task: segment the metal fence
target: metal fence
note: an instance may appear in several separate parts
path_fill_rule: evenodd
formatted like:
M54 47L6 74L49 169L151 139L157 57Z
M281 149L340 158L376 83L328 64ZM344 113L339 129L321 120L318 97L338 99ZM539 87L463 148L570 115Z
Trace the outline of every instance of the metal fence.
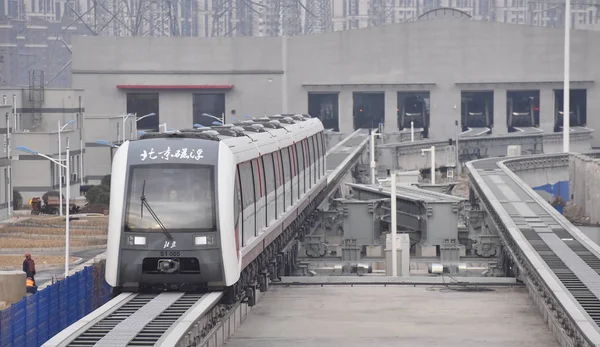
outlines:
M110 299L110 286L104 281L104 261L101 261L78 272L62 281L55 283L32 295L26 297L19 302L0 312L0 347L38 347L65 328L72 324L105 303Z

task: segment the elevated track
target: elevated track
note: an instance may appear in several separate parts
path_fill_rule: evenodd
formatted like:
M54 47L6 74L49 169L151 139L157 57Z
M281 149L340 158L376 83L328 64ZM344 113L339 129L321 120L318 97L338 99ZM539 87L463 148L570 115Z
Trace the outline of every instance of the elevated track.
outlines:
M527 285L530 294L538 306L554 334L563 346L600 346L600 248L569 222L516 175L510 168L515 164L526 165L529 160L534 168L544 160L568 160L568 154L555 154L511 159L499 158L477 160L466 164L471 184L471 202L478 205L487 212L486 223L496 229L502 240L505 253L509 259L508 268Z

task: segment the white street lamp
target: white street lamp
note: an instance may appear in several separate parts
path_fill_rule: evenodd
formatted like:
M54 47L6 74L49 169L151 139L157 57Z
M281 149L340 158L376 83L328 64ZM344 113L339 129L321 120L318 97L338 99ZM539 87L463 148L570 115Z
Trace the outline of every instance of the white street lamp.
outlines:
M58 122L58 156L59 154L58 162L61 162L62 155L61 152L62 151L61 146L61 133L68 125L72 124L76 121L74 120L70 120L67 122L61 127L61 123L59 119ZM62 195L63 197L62 190L62 169L59 165L59 215L63 217L63 202ZM67 179L70 183L70 178L67 173Z
M66 185L66 198L67 202L66 217L65 244L65 278L68 277L69 270L70 240L70 180L67 180ZM69 144L69 140L67 137L66 144L66 155L65 164L63 164L58 160L56 160L48 156L32 150L26 147L22 146L18 146L14 149L21 151L33 154L47 159L54 163L60 167L65 168L67 177L69 177L70 173L70 164L69 166L70 159ZM62 200L61 202L61 208L62 206Z
M376 137L380 137L382 135L376 131L378 130L374 130L371 132L370 145L370 159L371 179L371 183L375 185L375 173L376 169L375 152L375 143Z
M136 140L140 133L137 127L137 122L148 117L151 117L157 115L154 113L151 113L144 115L140 117L137 117L135 121L135 130L133 131L136 135Z
M125 140L125 123L128 118L135 114L129 113L128 113L122 116L122 138L121 142L124 142ZM130 132L130 137L131 135L131 130ZM119 140L118 138L117 141Z

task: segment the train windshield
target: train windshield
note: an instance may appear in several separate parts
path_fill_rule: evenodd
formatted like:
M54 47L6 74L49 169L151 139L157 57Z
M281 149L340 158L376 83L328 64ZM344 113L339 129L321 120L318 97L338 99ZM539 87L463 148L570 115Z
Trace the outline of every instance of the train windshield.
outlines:
M155 215L169 232L185 229L202 230L216 230L216 223L213 168L193 165L167 165L162 164L134 167L131 172L125 220L125 231L139 231L162 232L160 226L147 208L141 202L142 192Z

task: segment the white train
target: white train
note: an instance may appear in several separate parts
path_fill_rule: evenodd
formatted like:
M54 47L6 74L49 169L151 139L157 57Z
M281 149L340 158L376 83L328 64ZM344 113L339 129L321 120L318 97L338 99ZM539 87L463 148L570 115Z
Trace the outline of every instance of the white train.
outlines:
M122 291L170 290L189 291L226 289L238 299L244 291L295 236L295 232L306 217L308 204L313 205L326 186L324 129L320 120L304 115L279 115L210 129L193 129L170 133L150 133L137 140L123 143L114 156L112 167L110 212L105 279L114 289L114 295Z

